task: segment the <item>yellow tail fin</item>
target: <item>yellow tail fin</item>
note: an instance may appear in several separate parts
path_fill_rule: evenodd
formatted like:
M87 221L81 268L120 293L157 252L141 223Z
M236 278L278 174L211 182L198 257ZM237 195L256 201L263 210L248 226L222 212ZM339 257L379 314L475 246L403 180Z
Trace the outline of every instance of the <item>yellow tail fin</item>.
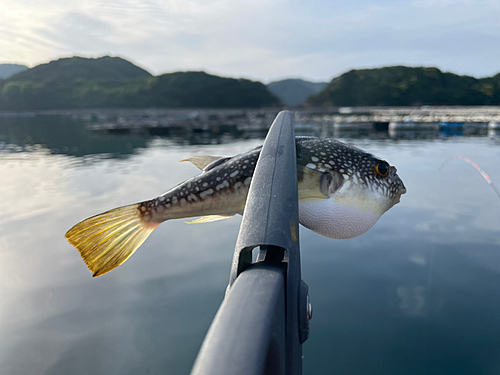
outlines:
M70 243L77 248L88 267L93 273L94 277L100 276L114 269L126 261L146 239L158 225L158 223L148 223L141 220L139 208L139 204L135 204L114 209L87 219L77 224L68 231L65 236Z

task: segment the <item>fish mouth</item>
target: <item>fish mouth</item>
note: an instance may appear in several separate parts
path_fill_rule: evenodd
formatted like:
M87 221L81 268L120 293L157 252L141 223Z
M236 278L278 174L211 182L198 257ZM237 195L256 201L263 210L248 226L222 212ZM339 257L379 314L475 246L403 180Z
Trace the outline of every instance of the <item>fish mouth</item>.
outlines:
M399 176L395 173L394 176L395 177L394 182L395 183L397 184L399 188L398 191L399 195L401 195L406 194L407 190L403 182Z
M402 195L406 194L407 190L405 186L401 180L401 187L400 185L399 191L394 198L394 202L391 206L391 207L395 205L396 204L400 203L400 199Z
M400 203L400 199L402 195L406 194L407 190L404 184L401 179L397 175L396 178L396 182L398 186L398 188L392 197L392 198L387 209L388 210L398 203Z

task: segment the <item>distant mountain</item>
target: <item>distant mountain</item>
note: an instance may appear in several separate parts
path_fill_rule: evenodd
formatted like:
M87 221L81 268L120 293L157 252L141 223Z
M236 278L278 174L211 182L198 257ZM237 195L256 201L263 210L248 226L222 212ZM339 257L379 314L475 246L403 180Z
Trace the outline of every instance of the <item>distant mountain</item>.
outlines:
M29 81L39 83L77 81L89 80L96 81L119 81L125 79L133 79L153 76L148 72L124 59L117 57L104 56L99 58L88 58L78 57L64 58L36 66L19 74L11 78L11 81Z
M5 79L15 74L28 69L28 67L23 65L13 64L0 64L0 79Z
M285 80L272 82L267 85L267 88L285 104L289 106L294 106L303 104L310 95L317 94L328 84L324 82L318 82L320 83L306 81L301 79L287 79Z
M393 66L385 68L352 70L332 80L322 91L308 99L308 104L315 106L401 106L424 105L500 105L500 74L490 77L478 79L473 77L444 72L432 67L415 67Z
M243 79L224 78L201 72L178 72L154 77L148 72L121 58L105 56L97 59L91 59L79 57L65 58L41 65L17 74L6 80L0 82L0 110L72 109L89 108L125 108L164 107L172 108L193 107L255 107L280 105L279 100L261 83Z

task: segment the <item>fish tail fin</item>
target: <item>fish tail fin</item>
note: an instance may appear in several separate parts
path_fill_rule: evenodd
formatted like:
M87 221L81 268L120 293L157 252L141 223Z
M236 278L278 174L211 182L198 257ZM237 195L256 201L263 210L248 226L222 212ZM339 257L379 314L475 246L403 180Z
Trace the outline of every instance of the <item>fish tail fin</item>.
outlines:
M141 219L140 204L134 204L128 206L120 207L86 219L72 227L65 235L70 244L77 248L82 258L92 273L94 277L100 276L112 270L122 264L136 251L159 224L155 222L147 222Z

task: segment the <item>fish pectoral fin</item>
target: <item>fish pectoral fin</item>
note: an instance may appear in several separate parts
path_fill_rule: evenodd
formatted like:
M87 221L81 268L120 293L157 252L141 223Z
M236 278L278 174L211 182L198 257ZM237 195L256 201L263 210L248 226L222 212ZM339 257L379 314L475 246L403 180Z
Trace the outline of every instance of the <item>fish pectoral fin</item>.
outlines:
M180 161L182 162L189 161L201 170L205 170L206 167L215 161L222 159L224 158L219 156L213 156L203 155L201 156L194 156Z
M222 220L230 218L236 215L234 214L227 214L225 215L213 215L205 216L195 220L191 221L187 221L186 223L191 224L205 223L210 222Z
M297 164L298 186L299 200L307 198L322 198L324 199L329 198L321 191L321 185L322 177L323 173Z
M297 168L299 191L299 199L312 198L318 198L327 199L341 187L344 181L342 174L333 170L322 172L306 167L298 165Z

